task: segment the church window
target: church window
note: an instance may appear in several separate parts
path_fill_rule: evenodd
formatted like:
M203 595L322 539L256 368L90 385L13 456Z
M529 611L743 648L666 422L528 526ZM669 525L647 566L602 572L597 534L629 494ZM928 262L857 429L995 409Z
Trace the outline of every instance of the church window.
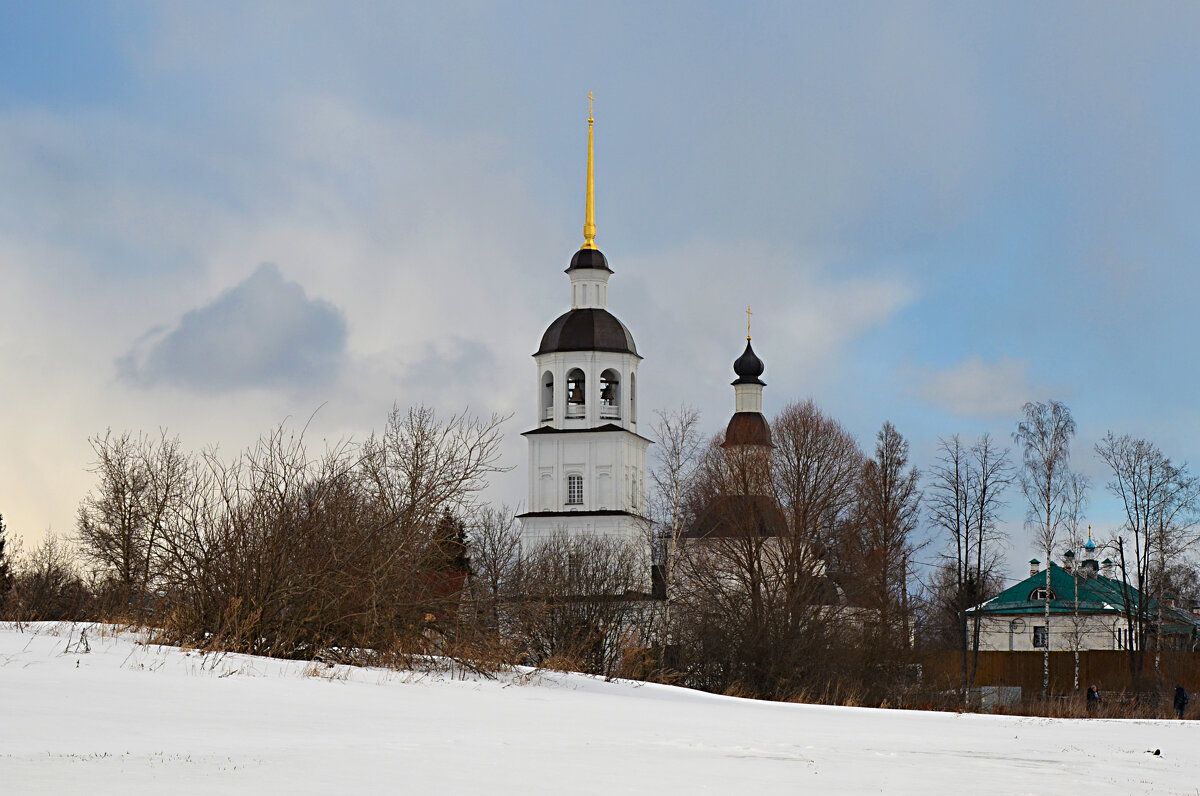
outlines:
M600 418L605 419L620 419L620 378L616 371L609 369L601 373L600 388Z
M585 416L586 406L586 379L582 370L577 368L567 372L567 418L581 418Z
M567 505L579 505L583 504L583 479L581 475L576 474L572 474L567 477L568 496Z

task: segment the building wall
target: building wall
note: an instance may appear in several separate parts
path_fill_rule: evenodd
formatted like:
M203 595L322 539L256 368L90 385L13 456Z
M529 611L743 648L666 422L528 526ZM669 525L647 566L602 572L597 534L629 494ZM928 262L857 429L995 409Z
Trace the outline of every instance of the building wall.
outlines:
M523 550L527 551L559 532L569 535L587 535L623 539L638 543L645 541L645 548L649 550L649 537L651 532L648 519L626 515L591 515L581 514L575 517L560 515L545 517L523 517L522 522L521 541Z
M1049 636L1049 651L1094 650L1125 649L1127 635L1124 617L1118 614L1082 614L1077 618L1072 614L1055 614L1050 615ZM995 651L1043 651L1043 647L1034 645L1035 627L1046 627L1045 614L1024 614L1017 616L986 616L981 620L980 649ZM968 643L970 643L973 624L968 621ZM1020 623L1014 628L1014 620Z
M599 351L570 351L536 355L538 433L527 434L529 479L527 510L532 513L555 512L555 517L525 517L522 522L522 542L526 549L559 530L571 535L586 534L621 537L649 544L645 521L646 505L646 455L649 441L636 434L638 403L636 376L640 359L633 354ZM577 368L585 374L585 403L581 408L568 405L567 375ZM601 376L607 371L615 372L619 378L615 403L606 406L601 398ZM582 502L570 503L569 480L574 475L583 479ZM629 514L593 515L599 511L625 512ZM619 429L590 430L602 426L615 426ZM548 374L552 382L551 390L546 388Z

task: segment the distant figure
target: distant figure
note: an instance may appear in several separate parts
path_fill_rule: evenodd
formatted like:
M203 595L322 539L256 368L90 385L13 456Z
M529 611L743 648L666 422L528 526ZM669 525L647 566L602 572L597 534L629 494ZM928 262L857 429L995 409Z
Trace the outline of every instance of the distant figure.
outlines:
M1087 709L1089 713L1095 713L1097 709L1100 698L1097 686L1093 684L1089 686L1086 696L1087 702Z
M1177 684L1175 689L1174 700L1173 704L1179 719L1183 720L1186 707L1189 700L1189 696L1185 689L1181 685Z

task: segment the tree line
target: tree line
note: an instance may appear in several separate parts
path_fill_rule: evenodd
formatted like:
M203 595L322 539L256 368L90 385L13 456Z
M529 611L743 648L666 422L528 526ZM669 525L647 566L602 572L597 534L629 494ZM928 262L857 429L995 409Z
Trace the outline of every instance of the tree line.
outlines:
M980 642L979 618L967 611L999 592L1006 541L999 520L1008 500L1023 499L1026 525L1048 560L1080 547L1090 484L1070 467L1075 422L1062 402L1027 403L1010 437L1016 454L992 436L943 438L926 474L911 465L909 442L885 421L867 452L845 428L811 401L790 404L770 420L773 446L723 446L723 435L705 438L694 409L660 412L652 426L655 453L644 539L620 540L557 535L532 549L523 549L515 510L483 500L489 477L501 471L502 416L439 415L431 408L393 409L381 430L359 444L341 443L311 451L303 430L281 424L231 460L212 449L188 451L170 434L103 433L92 438L94 487L80 504L72 539L51 538L25 555L8 549L0 517L0 603L7 618L127 621L155 627L164 641L275 656L410 664L433 654L481 668L525 664L666 681L723 693L868 704L909 704L920 687L920 655L931 648L958 652L963 700L975 682ZM1123 503L1127 520L1101 542L1121 566L1122 580L1163 604L1164 594L1194 595L1197 581L1185 555L1195 543L1200 486L1185 464L1174 463L1149 441L1109 433L1094 449L1113 474L1105 487ZM1160 649L1155 628L1163 621L1147 601L1127 600L1131 674Z

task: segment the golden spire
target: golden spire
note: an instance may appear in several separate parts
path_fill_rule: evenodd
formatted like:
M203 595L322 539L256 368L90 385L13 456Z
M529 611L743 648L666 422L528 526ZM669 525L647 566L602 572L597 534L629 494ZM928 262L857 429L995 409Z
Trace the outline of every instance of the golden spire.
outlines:
M752 311L749 305L746 310L747 318L747 341L751 341L751 319Z
M588 145L586 189L585 220L583 230L585 241L580 249L597 249L594 241L596 233L594 210L594 154L592 105L594 97L589 90Z

